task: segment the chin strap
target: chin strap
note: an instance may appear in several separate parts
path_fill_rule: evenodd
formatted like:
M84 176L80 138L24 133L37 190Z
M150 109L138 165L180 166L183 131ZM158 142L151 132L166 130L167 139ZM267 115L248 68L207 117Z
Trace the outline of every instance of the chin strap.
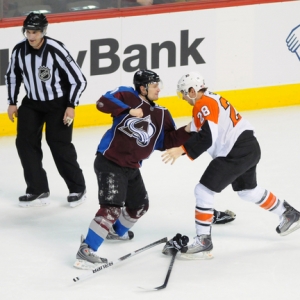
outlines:
M194 98L189 97L189 95L185 95L193 102L194 106L195 104L196 97Z
M155 105L154 101L149 99L148 96L148 83L145 87L147 92L147 94L145 95L140 94L144 97L145 97L145 98L149 103L151 107L151 108L155 106Z

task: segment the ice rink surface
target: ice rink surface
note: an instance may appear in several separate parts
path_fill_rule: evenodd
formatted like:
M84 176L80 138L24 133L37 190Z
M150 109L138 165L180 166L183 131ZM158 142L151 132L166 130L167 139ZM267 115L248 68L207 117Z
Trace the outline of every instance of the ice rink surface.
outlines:
M167 289L159 291L143 291L137 286L154 287L161 285L165 278L170 259L161 254L162 244L102 271L85 281L74 283L72 279L87 272L73 267L80 240L80 234L86 235L89 224L98 209L97 184L93 168L94 155L99 141L107 127L74 129L73 141L77 149L79 163L84 173L87 185L87 202L75 208L69 208L66 198L68 191L55 166L47 144L43 138L44 166L48 175L52 203L47 207L26 209L18 207L18 197L25 192L25 184L20 163L15 146L15 137L0 137L1 170L0 175L0 229L1 235L0 299L7 300L15 299L68 300L98 299L105 300L115 299L146 300L150 299L263 300L300 299L299 276L300 260L300 230L285 237L279 236L274 229L280 223L277 216L239 198L232 190L230 186L216 196L216 209L222 210L229 209L235 212L237 216L234 222L224 225L214 225L212 233L214 247L212 260L188 260L176 259ZM206 153L193 162L184 156L178 159L173 166L162 163L160 152L156 152L143 165L141 169L150 199L150 210L133 228L135 239L126 242L106 241L98 251L99 255L111 261L164 237L172 238L177 232L187 235L192 239L195 234L194 221L194 188L211 157ZM296 208L300 210L300 146L299 139L300 117L300 106L246 112L241 112L255 127L262 151L262 158L258 166L258 184L271 191L281 199L285 199ZM178 127L187 123L190 118L180 118L175 120Z

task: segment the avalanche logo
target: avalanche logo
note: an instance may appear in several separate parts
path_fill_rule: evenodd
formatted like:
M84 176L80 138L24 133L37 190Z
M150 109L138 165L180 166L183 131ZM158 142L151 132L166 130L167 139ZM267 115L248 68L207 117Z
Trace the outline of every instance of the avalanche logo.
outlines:
M40 66L38 69L38 74L40 79L44 82L50 79L51 77L51 73L49 68L45 66Z
M146 147L149 143L151 138L155 133L155 128L151 121L151 120L150 116L148 116L144 118L131 118L127 120L126 121L124 125L118 129L120 130L127 135L136 139L137 144L142 147Z

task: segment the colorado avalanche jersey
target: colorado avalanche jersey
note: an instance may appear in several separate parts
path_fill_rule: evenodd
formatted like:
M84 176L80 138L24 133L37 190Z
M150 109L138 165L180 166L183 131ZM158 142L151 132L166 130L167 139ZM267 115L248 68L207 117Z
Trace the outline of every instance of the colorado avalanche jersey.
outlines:
M172 117L167 109L157 105L153 101L149 103L141 99L136 91L130 87L122 86L112 91L109 91L97 101L97 107L101 112L111 114L113 121L112 127L106 132L102 138L98 147L98 152L100 152L108 159L123 167L139 168L143 160L148 158L154 150L163 150L181 145L191 136L184 129L185 126L176 130L176 126ZM129 109L141 108L143 111L143 118L134 117L129 114Z

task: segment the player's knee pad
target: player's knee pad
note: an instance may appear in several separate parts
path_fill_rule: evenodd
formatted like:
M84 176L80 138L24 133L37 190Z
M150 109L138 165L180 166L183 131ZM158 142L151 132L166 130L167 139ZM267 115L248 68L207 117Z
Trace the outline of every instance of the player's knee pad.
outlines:
M131 228L133 227L140 217L142 217L147 211L149 207L149 203L147 203L136 209L125 207L122 208L121 213L119 219L115 222L114 226L115 232L122 236Z
M121 213L121 207L105 206L101 206L101 207L96 214L95 219L94 217L95 222L99 224L100 226L104 228L108 231L119 217Z
M214 196L215 192L212 191L200 183L198 183L195 188L194 190L194 194L196 199L196 205L197 207L208 208L213 208L214 204Z
M125 207L122 211L122 216L127 220L136 220L143 216L148 210L149 208L149 203L145 203L147 204L144 204L140 207L136 209L132 209L128 207Z
M239 191L237 192L239 197L244 200L247 201L255 203L259 202L263 197L266 191L265 189L259 186L257 186L253 189L251 189Z

